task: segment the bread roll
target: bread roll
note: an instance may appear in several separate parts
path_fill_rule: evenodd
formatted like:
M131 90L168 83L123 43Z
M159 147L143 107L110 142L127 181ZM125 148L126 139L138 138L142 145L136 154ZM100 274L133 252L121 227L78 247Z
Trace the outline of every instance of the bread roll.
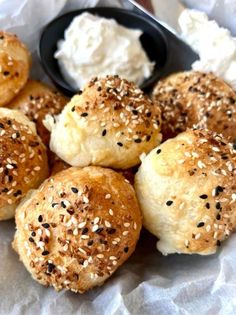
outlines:
M235 230L236 222L236 147L226 143L222 137L207 131L197 130L188 130L165 142L148 154L143 160L135 179L135 187L144 219L144 226L152 233L158 237L157 248L165 255L173 253L198 254L206 255L215 253L220 244Z
M45 127L42 122L46 115L50 114L54 115L59 114L65 105L67 103L68 99L58 92L41 82L37 81L29 80L25 86L19 94L13 100L8 107L21 110L30 120L34 121L36 125L37 131L42 140L44 144L48 146L49 142L50 134L48 130Z
M157 84L153 92L153 99L158 102L162 109L162 118L163 122L162 127L163 138L167 139L175 136L179 133L186 130L186 128L195 126L201 129L208 129L223 135L231 141L236 143L236 92L222 80L218 78L212 73L205 73L191 71L187 72L182 72L171 75Z
M2 31L0 31L0 106L3 106L10 102L14 97L23 87L28 79L31 61L30 53L24 44L18 39L16 35Z
M66 289L81 293L96 286L101 286L134 251L141 227L141 215L135 193L131 185L119 174L111 170L98 167L90 167L80 168L72 167L55 175L47 180L17 208L16 221L17 229L13 246L19 254L20 258L34 279L46 286L52 286L57 290Z
M30 122L28 118L24 114L19 111L4 108L0 108L0 181L1 185L0 190L0 220L6 220L14 217L15 209L21 199L25 196L29 189L37 188L48 175L48 168L46 150L39 137L36 132L34 123Z
M148 152L154 147L159 144L161 140L160 127L161 122L160 117L160 109L137 87L133 84L116 76L109 76L99 80L96 78L90 81L82 94L74 96L61 113L56 120L56 122L48 117L46 121L46 125L51 131L50 147L58 156L69 164L75 166L99 165L116 169L126 169L139 164L139 157L141 153Z

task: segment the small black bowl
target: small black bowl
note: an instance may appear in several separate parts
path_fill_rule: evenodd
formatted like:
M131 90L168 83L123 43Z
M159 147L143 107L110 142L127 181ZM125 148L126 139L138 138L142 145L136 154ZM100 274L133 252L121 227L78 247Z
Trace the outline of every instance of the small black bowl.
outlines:
M67 13L55 19L45 27L41 35L39 46L39 54L43 68L47 74L57 87L64 93L71 96L76 93L76 90L71 87L62 76L57 60L54 58L54 54L57 48L57 44L58 40L64 38L64 32L72 22L73 18L86 11L102 17L115 19L118 23L128 28L139 29L143 31L140 39L141 43L147 54L150 60L155 62L155 67L151 76L142 83L141 88L147 91L161 76L161 74L167 62L168 54L168 45L164 34L160 27L149 19L132 11L118 8L104 7L96 7L92 8L82 9Z

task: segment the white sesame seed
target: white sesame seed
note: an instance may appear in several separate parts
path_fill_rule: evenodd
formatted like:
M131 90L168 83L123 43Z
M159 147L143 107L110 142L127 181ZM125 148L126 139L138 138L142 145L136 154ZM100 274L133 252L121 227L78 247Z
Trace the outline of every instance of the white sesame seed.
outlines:
M125 236L127 236L129 232L130 231L124 231L122 234Z
M216 239L217 239L218 232L216 231L214 234L213 238Z
M109 209L109 213L112 217L114 213L112 209Z
M210 232L211 228L211 226L209 225L206 226L206 231L209 232Z
M111 223L110 222L105 220L105 226L107 227L111 227Z
M111 198L111 194L106 194L105 197L105 199L110 199Z
M100 219L99 217L95 217L93 221L95 225L96 224L99 223Z
M78 250L82 253L86 255L87 254L86 251L79 247Z
M83 264L83 267L86 268L87 267L89 263L88 264L88 260L85 260Z
M78 235L78 229L76 228L75 230L74 228L73 235Z
M201 233L197 233L195 236L195 240L196 240L200 239L201 235Z
M129 227L130 225L130 223L126 222L124 223L124 227Z
M185 246L188 246L189 245L189 241L187 240L185 240Z
M135 221L133 225L134 229L135 231L137 229L137 225Z
M88 239L90 237L87 235L81 235L81 239Z
M80 229L84 227L86 224L86 222L82 222L78 224L78 228L80 228Z
M100 259L104 258L104 255L103 254L99 254L95 257L100 258L102 258Z
M115 256L110 256L109 259L112 260L117 260L117 257Z
M92 227L92 232L95 232L99 227L97 224Z
M66 244L63 246L63 250L66 251L68 250L68 244Z

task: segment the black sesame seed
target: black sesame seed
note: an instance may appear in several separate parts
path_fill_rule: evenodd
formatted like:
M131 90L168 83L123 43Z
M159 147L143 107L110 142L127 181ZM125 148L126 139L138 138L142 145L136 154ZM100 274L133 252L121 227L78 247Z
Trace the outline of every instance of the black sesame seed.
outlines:
M151 136L151 135L147 135L146 138L147 143L149 140L150 142Z
M88 232L88 228L86 226L82 231L81 235L82 234L86 234Z
M52 203L52 207L54 208L57 204L58 206L58 203Z
M37 234L33 231L31 234L32 237L35 237L36 235Z
M197 226L198 228L203 227L205 223L203 222L199 222Z
M141 143L142 140L139 138L137 139L135 139L134 142L137 143Z
M5 76L7 76L11 73L8 71L4 71L3 74Z
M77 192L78 194L78 189L75 187L71 187L72 192L76 194Z
M97 91L101 91L102 89L102 87L100 85L97 89Z
M151 112L149 112L145 115L148 117L151 117Z
M203 194L199 196L201 199L207 199L208 197L208 195L204 194Z
M216 243L217 246L221 246L221 243L218 239Z
M156 154L160 154L161 153L161 149L157 149Z
M219 220L221 219L221 215L219 214L217 214L216 219Z
M10 190L9 189L5 187L6 188L2 189L3 194L4 193L6 193Z
M64 202L62 200L61 202L61 206L64 208L66 208L66 206Z
M124 247L124 252L127 253L129 249L128 247Z
M47 223L45 223L41 225L45 228L49 228L51 226Z
M89 246L93 245L93 240L89 240L87 244Z
M74 105L71 109L72 113L73 112L75 111L75 107Z
M82 90L78 90L77 93L79 95L83 94L82 93Z
M75 214L74 213L74 211L71 207L71 209L67 209L67 212L71 215Z
M88 113L85 112L81 114L81 117L85 117L88 116Z
M222 193L224 189L225 188L218 185L215 189L215 195L218 196L221 191Z
M132 113L135 115L138 115L138 111L134 109L133 111L132 109Z
M108 230L107 228L107 233L110 234L114 234L116 231L116 229L114 228L109 228Z
M13 197L16 197L22 194L22 191L21 190L17 190L13 195L15 196Z
M31 237L29 237L29 242L34 242L34 239Z
M99 228L94 232L98 234L102 232L103 230L103 228Z
M233 143L233 150L236 150L236 143Z
M216 208L216 209L220 210L221 209L221 205L220 202L217 202L215 206Z
M117 142L117 145L121 147L124 145L120 142Z
M4 126L1 122L0 124L0 128L4 129Z
M102 136L105 136L107 132L105 128L102 132Z
M50 253L46 250L42 252L42 255L45 256L49 254Z
M38 220L40 222L44 221L43 220L43 219L42 215L39 215Z
M206 208L209 209L210 209L210 203L208 201L205 205Z
M48 263L48 267L47 265L48 269L49 274L50 273L55 269L55 265L51 263Z
M166 203L167 206L171 206L173 202L172 200L168 200Z

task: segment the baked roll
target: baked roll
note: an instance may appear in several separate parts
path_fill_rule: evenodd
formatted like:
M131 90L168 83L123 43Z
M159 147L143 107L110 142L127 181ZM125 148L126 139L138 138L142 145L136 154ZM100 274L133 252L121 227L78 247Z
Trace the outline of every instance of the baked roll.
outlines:
M140 163L139 157L141 153L148 152L154 147L159 144L161 140L160 127L161 123L160 110L137 86L116 76L108 76L105 78L91 80L82 93L73 97L55 121L48 116L45 122L47 128L51 130L50 148L54 152L62 159L72 166L78 166L97 165L119 169L126 169L134 166Z
M231 144L227 144L222 137L210 132L199 130L188 130L165 142L153 150L144 158L135 178L135 188L144 219L144 226L152 233L158 237L157 248L165 255L173 253L198 254L206 255L215 253L221 242L228 238L235 229L236 219L236 147Z
M210 73L204 73L192 71L173 74L158 82L153 92L153 98L159 105L162 109L162 131L164 140L175 136L179 133L194 126L201 129L208 129L223 135L232 142L236 142L236 92L227 84L221 79Z
M46 286L52 286L57 290L66 289L81 293L96 286L102 285L133 252L140 234L141 224L141 216L140 211L134 190L125 178L114 171L104 168L91 166L82 169L73 167L59 173L45 181L38 190L36 190L23 201L17 209L16 218L16 224L17 228L13 245L23 263L34 279Z
M29 80L25 86L22 90L10 103L8 107L21 110L31 120L36 124L37 131L42 140L44 144L48 146L49 144L50 133L45 127L42 122L46 115L49 114L54 115L59 114L65 105L67 103L68 99L57 91L48 86L42 82L38 81Z
M48 175L48 169L46 149L36 132L35 126L24 114L19 111L4 108L0 108L0 192L0 220L6 220L14 217L16 207L29 190L38 187L41 183Z
M14 97L23 87L25 85L29 75L31 60L30 54L28 50L24 44L18 39L16 35L4 31L0 31L0 106L3 106L9 103Z

